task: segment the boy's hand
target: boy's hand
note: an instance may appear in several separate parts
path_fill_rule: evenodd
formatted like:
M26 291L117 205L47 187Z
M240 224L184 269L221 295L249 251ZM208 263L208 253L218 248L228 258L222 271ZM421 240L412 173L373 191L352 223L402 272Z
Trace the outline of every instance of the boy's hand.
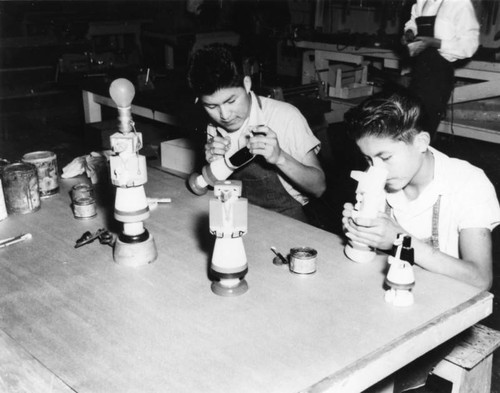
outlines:
M276 164L280 156L282 150L279 145L276 133L266 126L258 126L252 132L260 134L250 137L247 145L251 153L256 155L260 155L264 157L268 163L272 164Z
M350 219L352 218L352 214L354 209L354 205L351 203L345 203L343 207L344 208L342 214L343 218L342 219L343 226L343 230L346 234L348 232L348 228Z
M343 226L347 237L352 240L369 246L383 250L391 249L399 233L406 233L399 225L392 220L390 216L385 213L379 213L377 218L352 217L352 208L349 213L349 204L344 205L343 220Z
M210 162L214 161L223 157L225 153L229 150L230 146L230 138L228 137L224 138L219 136L216 136L208 140L205 146L205 153L206 161L210 163Z

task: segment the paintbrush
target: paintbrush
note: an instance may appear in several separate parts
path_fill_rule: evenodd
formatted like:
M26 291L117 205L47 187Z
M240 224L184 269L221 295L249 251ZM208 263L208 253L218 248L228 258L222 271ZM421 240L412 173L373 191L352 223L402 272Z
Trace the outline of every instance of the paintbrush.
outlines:
M31 239L32 235L30 233L26 233L18 236L5 239L1 241L0 242L0 248L3 248L16 243L29 239Z
M279 252L278 252L274 246L273 246L270 248L273 253L278 257L283 264L288 264L288 260Z

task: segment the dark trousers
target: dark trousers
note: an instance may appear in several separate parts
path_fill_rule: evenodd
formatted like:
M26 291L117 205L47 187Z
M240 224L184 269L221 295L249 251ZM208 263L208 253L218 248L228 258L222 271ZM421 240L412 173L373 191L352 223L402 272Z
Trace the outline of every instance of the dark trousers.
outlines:
M454 69L452 64L442 57L436 49L432 48L428 48L415 58L412 77L410 84L410 90L414 92L421 100L423 104L425 119L425 129L434 137L439 124L446 112L446 108L454 86Z

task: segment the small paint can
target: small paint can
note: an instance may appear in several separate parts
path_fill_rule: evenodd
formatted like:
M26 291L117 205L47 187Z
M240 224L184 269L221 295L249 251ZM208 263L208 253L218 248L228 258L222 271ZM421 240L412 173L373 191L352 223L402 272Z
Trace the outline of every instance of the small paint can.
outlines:
M1 173L3 169L3 167L9 164L10 163L8 160L4 159L0 159L0 221L3 220L8 217L8 215L6 207L5 199L2 182L1 181Z
M316 266L317 252L315 249L308 247L299 247L290 249L290 269L293 273L302 274L311 274L316 272Z
M13 163L3 167L2 174L2 180L6 206L7 210L9 214L23 214L35 212L40 209L41 205L40 200L38 179L37 174L37 170L35 166L27 163Z
M50 151L37 151L35 152L27 153L22 157L22 161L26 163L32 164L36 167L38 176L40 198L46 198L58 193L59 189L58 178L58 170L56 154Z
M89 184L85 183L81 183L72 187L71 194L74 217L78 219L87 219L95 217L97 213L93 187Z

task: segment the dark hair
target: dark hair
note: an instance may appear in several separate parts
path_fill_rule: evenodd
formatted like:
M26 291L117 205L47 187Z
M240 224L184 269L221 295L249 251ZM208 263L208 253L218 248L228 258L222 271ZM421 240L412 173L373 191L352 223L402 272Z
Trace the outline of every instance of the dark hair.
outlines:
M188 81L191 88L196 96L206 95L210 95L223 88L234 87L243 87L243 83L244 75L242 69L242 63L236 48L222 44L213 44L198 50L191 57L188 68Z
M344 117L348 133L354 140L358 140L366 136L372 136L388 138L405 142L413 141L413 137L423 130L422 126L424 119L422 107L419 99L414 96L407 90L401 89L400 90L378 94L367 99L356 107L349 110Z

